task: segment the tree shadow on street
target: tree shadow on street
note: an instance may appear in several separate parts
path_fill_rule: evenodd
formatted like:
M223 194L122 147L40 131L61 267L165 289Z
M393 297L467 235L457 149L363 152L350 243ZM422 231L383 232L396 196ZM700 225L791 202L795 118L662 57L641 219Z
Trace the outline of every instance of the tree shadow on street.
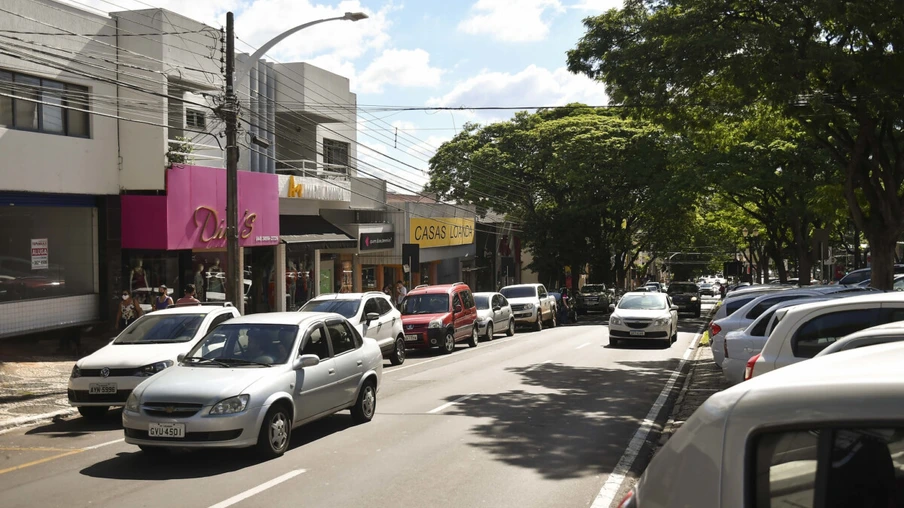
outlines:
M577 367L551 363L533 367L508 369L522 376L522 383L532 388L493 394L480 394L448 409L444 414L471 417L481 419L471 430L477 439L471 444L507 464L535 470L546 478L558 480L610 473L613 469L676 365L675 361L634 362L627 368L603 368ZM451 402L464 394L455 394L446 399Z

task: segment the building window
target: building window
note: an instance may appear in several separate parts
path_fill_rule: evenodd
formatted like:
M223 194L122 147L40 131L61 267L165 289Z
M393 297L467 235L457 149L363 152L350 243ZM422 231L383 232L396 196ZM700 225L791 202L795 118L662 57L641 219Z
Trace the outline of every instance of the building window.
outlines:
M88 88L12 72L0 71L0 93L8 94L15 97L0 96L0 126L13 129L24 130L79 137L89 137L89 117L87 112L74 109L88 110Z
M323 155L324 163L344 166L348 166L349 162L349 143L325 138L323 141Z
M186 127L202 130L206 129L206 117L204 112L202 111L190 109L186 109L185 116L186 120L185 123Z

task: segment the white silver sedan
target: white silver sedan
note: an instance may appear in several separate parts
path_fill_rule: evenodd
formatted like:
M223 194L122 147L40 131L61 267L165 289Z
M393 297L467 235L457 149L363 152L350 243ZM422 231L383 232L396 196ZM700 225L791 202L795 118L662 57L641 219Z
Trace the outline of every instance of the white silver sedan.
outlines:
M476 303L478 314L478 333L482 335L487 340L492 340L495 333L505 331L507 336L513 336L515 332L515 322L511 305L502 293L488 292L481 293L474 293L474 298Z
M264 457L280 456L287 450L293 429L303 424L348 408L354 420L363 423L373 419L382 373L382 354L376 341L364 338L345 318L337 314L292 312L259 314L234 319L217 327L188 353L177 366L167 369L137 386L126 402L122 418L126 442L137 445L146 452L158 452L166 448L256 447Z
M612 346L617 346L623 342L631 340L658 340L669 346L678 336L678 307L672 304L671 300L665 293L643 292L629 292L624 295L613 309L609 319L609 341Z

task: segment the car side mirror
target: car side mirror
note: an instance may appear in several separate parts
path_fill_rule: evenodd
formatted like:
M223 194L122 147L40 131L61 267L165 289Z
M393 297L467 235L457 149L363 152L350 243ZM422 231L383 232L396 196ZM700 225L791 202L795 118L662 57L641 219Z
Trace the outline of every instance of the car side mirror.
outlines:
M678 311L679 309L679 307L675 305L672 305L670 308L670 310L674 311Z
M609 306L609 310L612 311L616 310L615 309L615 304L610 304Z
M367 325L371 322L379 319L379 314L374 312L369 312L371 313L367 313L365 317Z
M495 306L494 305L493 310L495 312L497 312L501 310L501 306L497 306L499 305Z
M181 363L184 359L186 355L183 353L179 353L181 354L177 355L177 363Z
M308 367L312 367L318 365L320 362L320 358L316 355L308 354L298 356L293 364L293 369L298 370Z
M454 313L460 313L464 310L463 309L460 305L456 305L453 310Z

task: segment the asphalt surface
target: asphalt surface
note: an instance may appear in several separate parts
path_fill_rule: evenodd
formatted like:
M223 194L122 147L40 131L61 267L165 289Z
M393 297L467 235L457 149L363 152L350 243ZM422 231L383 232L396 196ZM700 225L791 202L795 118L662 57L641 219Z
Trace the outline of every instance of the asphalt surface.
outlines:
M152 458L123 442L119 411L111 411L106 421L95 423L76 417L36 427L17 429L0 434L0 507L121 507L144 506L188 507L265 506L348 507L538 507L591 505L704 321L682 316L678 341L668 348L655 343L610 348L604 316L584 316L581 323L538 332L520 331L512 339L501 335L472 349L460 344L454 354L411 353L403 366L393 367L386 363L374 421L355 427L346 411L294 430L290 450L281 458L263 462L244 450L177 452L162 458Z

